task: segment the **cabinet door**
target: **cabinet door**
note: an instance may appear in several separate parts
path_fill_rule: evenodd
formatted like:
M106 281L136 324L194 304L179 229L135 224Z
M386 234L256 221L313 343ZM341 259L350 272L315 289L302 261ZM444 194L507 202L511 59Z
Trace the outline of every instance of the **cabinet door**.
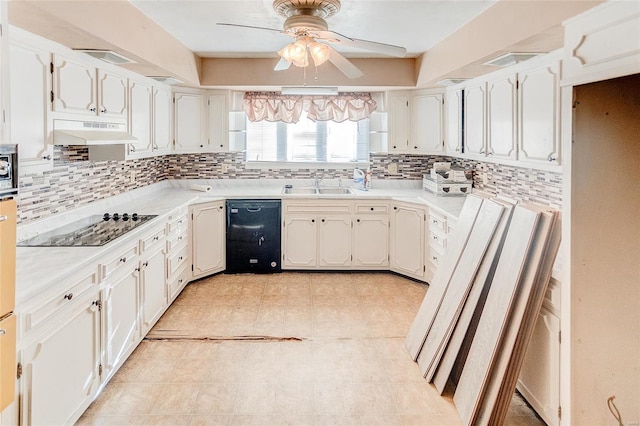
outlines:
M488 118L487 141L487 155L502 158L506 158L517 159L516 128L516 107L517 79L515 74L487 82L487 102Z
M351 231L352 227L350 215L337 215L335 216L323 216L319 218L317 238L318 243L317 256L317 265L321 267L343 267L351 265Z
M228 141L229 137L228 128L229 120L227 102L227 96L222 94L215 94L208 97L208 137L209 149L214 152L223 152L228 151Z
M442 129L443 125L442 115L443 103L443 94L426 94L412 97L411 106L411 138L409 146L409 151L416 154L433 153L442 153L444 149L443 133Z
M464 153L474 156L482 157L486 154L485 141L485 82L478 84L467 86L464 92L465 99L464 108Z
M24 424L37 425L52 425L73 424L90 404L98 389L100 382L99 370L100 360L100 312L98 308L98 291L87 297L74 301L74 305L53 319L58 325L36 342L27 347L23 352L24 382L22 407Z
M390 242L390 255L391 259L390 264L391 270L397 272L419 279L423 279L424 273L424 230L425 212L422 207L415 207L405 204L394 204L391 215Z
M284 217L282 246L283 256L283 268L311 267L316 265L316 236L317 222L315 216L301 215L288 215Z
M53 61L54 66L53 75L53 91L54 93L52 107L53 111L87 115L92 116L97 116L97 99L96 68L81 62L73 60L57 54L53 54Z
M0 412L12 403L15 397L16 371L16 315L10 315L0 321L0 359L3 361L0 365Z
M137 155L141 155L152 152L153 147L152 143L151 124L151 106L152 88L149 83L138 81L132 81L129 94L130 102L129 132L139 140L133 144L133 152Z
M137 344L140 334L140 329L138 320L139 306L139 293L138 289L139 273L132 269L119 278L109 280L103 301L104 323L103 328L104 332L103 347L105 374L110 377L127 357L129 352Z
M518 388L528 401L548 425L559 425L558 410L560 403L559 395L560 387L560 342L559 338L560 328L560 319L543 306L536 323L532 338L529 344L519 378Z
M449 155L459 155L462 151L462 102L463 90L461 89L447 92L445 101L446 115L446 150Z
M153 148L156 153L168 153L171 149L172 132L171 125L171 93L170 89L162 87L154 87L153 92L153 132L152 136L153 140Z
M405 94L390 94L388 96L388 151L392 153L397 152L407 152L409 140L409 97Z
M16 253L16 235L17 205L14 199L0 200L0 281L2 284L0 287L0 317L14 310L15 304L15 275Z
M165 267L166 255L164 250L160 250L141 263L141 278L142 318L142 329L144 335L155 323L159 319L168 303L167 286Z
M98 114L101 116L125 120L127 119L127 104L128 82L127 78L104 70L98 69L98 88L99 103Z
M13 142L18 144L21 173L48 169L53 167L52 151L47 124L50 101L51 83L50 63L51 59L50 53L18 42L13 41L10 48L10 64L11 92L10 107L12 112L10 117L11 123L11 138Z
M200 277L224 270L225 266L225 248L226 244L225 237L225 219L224 202L212 202L195 205L191 209L192 218L191 223L192 255L193 269L193 277Z
M389 262L389 220L388 216L368 215L362 215L355 218L353 232L353 266L356 267L383 269L388 268Z
M557 61L550 65L529 70L519 73L520 86L519 91L519 128L520 132L519 139L520 144L519 151L519 160L541 163L559 164L559 133L560 129L559 120L560 115L559 110L560 95L559 76L559 62Z
M182 93L175 93L175 139L174 150L177 152L200 152L205 151L206 143L205 133L206 129L204 96L202 94Z

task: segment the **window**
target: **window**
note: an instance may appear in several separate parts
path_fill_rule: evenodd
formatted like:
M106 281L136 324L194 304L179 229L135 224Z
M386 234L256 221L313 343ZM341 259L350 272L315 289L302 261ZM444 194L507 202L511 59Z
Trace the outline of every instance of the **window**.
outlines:
M247 162L282 163L305 163L310 164L368 162L369 146L369 119L364 119L357 122L349 121L338 122L330 121L314 121L307 119L307 112L302 112L300 120L296 123L271 122L264 120L256 122L247 121Z

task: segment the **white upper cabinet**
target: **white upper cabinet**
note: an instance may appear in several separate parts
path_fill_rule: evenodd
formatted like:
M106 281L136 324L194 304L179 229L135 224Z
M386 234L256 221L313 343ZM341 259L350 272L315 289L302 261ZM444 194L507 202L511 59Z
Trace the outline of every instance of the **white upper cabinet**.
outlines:
M603 80L640 73L640 8L637 1L609 1L591 9L565 23L565 58L563 62L563 83L575 85Z
M48 50L36 47L36 43L32 43L27 34L18 29L12 28L12 38L9 53L10 57L9 68L11 83L10 89L11 127L11 141L19 145L20 172L24 174L51 169L53 167L52 148L49 129L50 95L51 90L50 67L51 56Z
M445 149L447 154L452 155L459 155L462 151L462 103L463 89L451 89L445 94L446 122L446 126Z
M152 135L153 139L153 148L155 153L162 154L170 152L171 148L172 135L171 118L171 112L172 102L171 91L168 86L155 86L153 89L153 131Z
M204 93L180 92L174 93L174 125L175 132L174 147L174 151L179 152L204 152L208 150L207 144L206 129L207 110L206 105L206 97Z
M484 81L480 81L465 87L464 114L464 152L470 156L480 157L484 157L486 153L485 135L486 111L485 101L486 99L486 86Z
M487 145L485 151L486 155L502 158L517 159L516 129L517 75L513 73L506 76L499 77L488 81L486 90L487 96Z
M53 54L53 111L60 113L69 113L93 118L98 116L123 121L127 120L127 78L112 72L100 69L93 65L88 61L69 57L59 54Z
M558 60L554 60L552 63L523 71L519 75L519 95L518 99L519 125L519 159L523 161L554 164L560 164L559 150L560 138L560 98L559 73L560 65Z
M409 143L410 124L409 117L409 96L408 92L389 92L387 96L388 122L388 152L393 153L407 152Z
M416 153L442 153L444 149L443 126L443 94L439 93L431 94L425 93L423 94L414 94L411 99L410 107L411 111L411 134L409 148L409 152Z
M8 143L10 139L9 130L9 115L10 110L9 105L9 63L9 37L7 36L8 28L7 12L8 8L7 2L0 2L0 86L0 143Z
M217 93L208 95L208 141L209 149L214 152L223 152L229 150L229 144L228 96L226 93Z
M149 154L153 151L152 128L151 130L152 118L152 87L150 83L144 81L132 80L129 95L129 132L138 140L128 149L137 155Z

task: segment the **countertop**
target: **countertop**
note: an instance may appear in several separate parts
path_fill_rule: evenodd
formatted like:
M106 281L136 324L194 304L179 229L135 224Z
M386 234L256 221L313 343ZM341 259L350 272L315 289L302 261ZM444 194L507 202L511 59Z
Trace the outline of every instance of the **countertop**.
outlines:
M348 200L383 199L424 204L445 214L457 218L466 197L440 197L422 190L420 181L396 181L374 182L375 187L366 191L354 189L352 194L342 195L289 195L281 193L285 184L290 184L295 187L312 186L314 180L168 180L82 206L78 208L18 227L18 242L91 215L107 212L154 214L159 216L112 242L100 247L18 247L16 273L16 312L25 304L30 305L35 296L39 299L55 295L60 291L59 287L76 274L98 264L109 251L117 249L138 238L167 217L175 209L197 203L223 199L254 198L288 199L325 199ZM211 185L211 190L206 192L190 189L195 185ZM323 181L319 186L339 186L337 181Z

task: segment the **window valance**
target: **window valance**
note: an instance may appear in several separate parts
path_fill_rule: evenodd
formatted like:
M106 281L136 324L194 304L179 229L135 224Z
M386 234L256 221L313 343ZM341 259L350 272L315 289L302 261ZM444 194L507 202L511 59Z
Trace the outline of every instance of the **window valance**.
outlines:
M348 120L356 122L370 117L371 113L376 110L376 103L371 97L370 93L341 93L337 95L329 96L283 95L278 92L245 92L243 99L243 109L249 120L253 122L265 120L273 122L278 121L289 123L297 123L303 110L307 112L307 117L314 121L329 121L342 122Z

